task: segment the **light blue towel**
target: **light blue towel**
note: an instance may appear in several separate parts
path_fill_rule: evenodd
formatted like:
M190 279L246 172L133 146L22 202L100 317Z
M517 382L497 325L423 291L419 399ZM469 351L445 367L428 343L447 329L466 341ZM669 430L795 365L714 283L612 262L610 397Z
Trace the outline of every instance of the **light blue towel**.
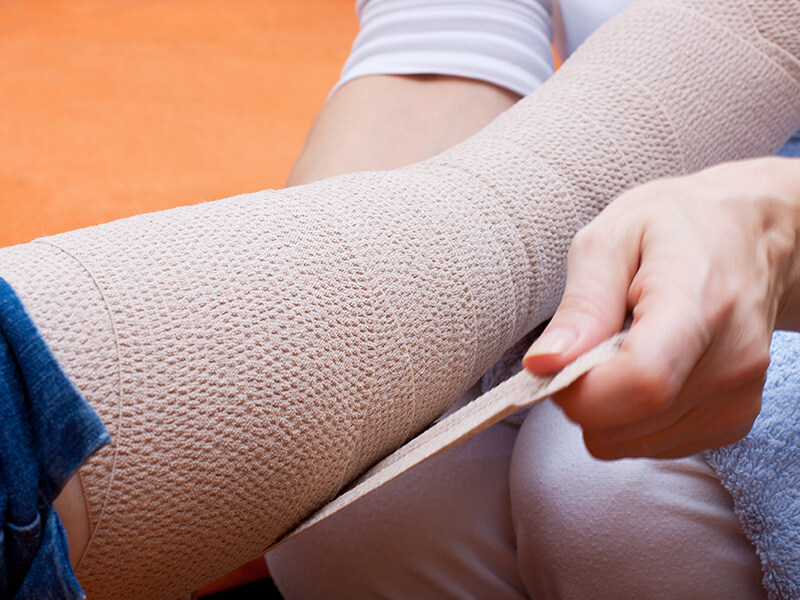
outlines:
M707 452L705 457L733 498L735 511L741 522L744 532L754 545L762 563L764 585L771 599L800 599L800 333L774 332L771 348L771 362L765 387L761 412L748 436L733 445Z
M734 507L745 533L754 545L761 561L764 574L763 583L771 599L800 599L800 333L774 332L771 346L771 363L763 395L761 412L748 436L736 444L706 453L706 460L715 469L723 484L733 497ZM800 128L777 154L786 157L800 157Z

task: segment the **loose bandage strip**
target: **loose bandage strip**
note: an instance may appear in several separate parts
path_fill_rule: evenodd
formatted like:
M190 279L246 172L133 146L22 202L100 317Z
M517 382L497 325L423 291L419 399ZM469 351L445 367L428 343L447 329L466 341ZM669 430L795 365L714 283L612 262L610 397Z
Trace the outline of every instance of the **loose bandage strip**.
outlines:
M77 573L91 600L177 598L262 552L331 500L368 468L426 428L512 344L554 312L563 286L567 250L574 233L620 192L653 178L687 173L721 161L773 153L800 123L800 2L796 0L641 0L598 31L545 85L465 143L433 159L394 171L347 175L307 186L259 193L127 219L0 250L0 274L14 286L69 375L104 421L114 441L80 469L94 533ZM468 414L467 436L503 413L485 409ZM402 460L379 476L388 480L402 468Z

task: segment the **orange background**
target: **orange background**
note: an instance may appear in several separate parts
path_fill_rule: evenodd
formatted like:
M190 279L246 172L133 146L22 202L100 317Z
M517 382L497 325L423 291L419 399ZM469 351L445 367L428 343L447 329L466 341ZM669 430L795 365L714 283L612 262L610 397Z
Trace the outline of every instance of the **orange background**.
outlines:
M0 15L0 246L139 213L226 197L233 194L283 186L314 117L339 74L357 29L353 0L3 0Z

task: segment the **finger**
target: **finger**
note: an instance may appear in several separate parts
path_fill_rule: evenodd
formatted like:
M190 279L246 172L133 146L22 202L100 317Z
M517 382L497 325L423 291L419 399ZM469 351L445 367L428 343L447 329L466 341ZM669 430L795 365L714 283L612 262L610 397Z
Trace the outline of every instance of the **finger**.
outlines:
M594 440L607 446L622 445L637 439L651 437L657 445L666 446L684 443L681 438L698 437L706 438L717 433L736 430L751 425L760 412L764 379L759 377L733 390L719 390L712 396L696 397L684 387L674 404L680 409L660 414L653 418L622 426L596 430L588 432Z
M661 457L668 452L684 452L694 448L694 452L734 441L748 432L760 411L763 380L757 379L740 388L716 398L708 398L666 427L649 433L637 433L637 427L628 428L628 437L620 436L620 430L585 430L584 437L587 448L595 456L606 459L629 457Z
M628 289L639 263L639 236L634 226L617 231L605 225L605 220L599 220L577 234L568 255L566 287L561 302L549 325L528 351L523 360L524 367L535 374L547 374L557 371L582 354L620 330L626 316Z
M705 450L724 446L735 442L746 436L752 427L752 424L730 430L718 431L708 435L702 435L692 436L678 443L674 442L674 436L669 434L662 436L649 436L620 445L612 446L606 446L598 442L588 433L584 432L584 442L588 451L596 458L603 460L616 460L626 458L678 458L692 455Z
M606 362L596 367L573 385L553 396L570 419L589 429L602 429L627 425L658 416L670 409L693 368L708 347L710 337L693 303L681 294L662 289L641 298L634 310L634 322L618 353Z
M665 459L669 459L682 458L694 455L707 450L724 447L739 441L748 435L753 427L743 427L738 430L729 432L727 434L718 436L704 440L691 442L686 444L677 446L649 456L650 458Z

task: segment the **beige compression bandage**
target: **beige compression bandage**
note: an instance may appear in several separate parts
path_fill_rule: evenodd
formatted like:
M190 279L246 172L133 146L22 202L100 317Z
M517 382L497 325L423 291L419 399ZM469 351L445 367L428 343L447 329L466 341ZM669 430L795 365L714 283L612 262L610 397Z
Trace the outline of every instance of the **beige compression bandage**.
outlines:
M572 235L618 193L651 178L687 173L720 161L774 152L800 123L800 0L642 0L598 31L550 81L467 142L433 159L397 171L355 174L278 192L263 192L119 221L0 250L0 274L15 287L70 376L104 420L114 441L81 469L94 534L77 573L91 600L176 598L264 551L375 462L429 425L513 343L554 311L563 285L565 257Z

